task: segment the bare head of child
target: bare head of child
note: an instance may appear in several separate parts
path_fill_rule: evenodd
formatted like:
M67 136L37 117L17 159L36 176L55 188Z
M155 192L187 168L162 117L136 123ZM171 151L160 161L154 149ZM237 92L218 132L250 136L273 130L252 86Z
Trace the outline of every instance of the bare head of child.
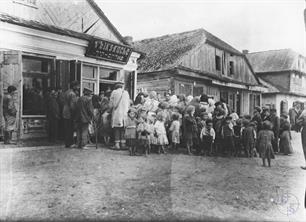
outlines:
M131 108L130 108L128 112L128 116L133 120L137 117L136 110L137 109Z
M193 105L189 105L191 106L188 106L186 112L189 116L193 117L195 112L195 107Z
M231 116L227 116L225 119L225 123L226 125L230 125L232 120L232 117Z
M156 117L157 120L163 122L163 118L164 120L162 113L158 113Z
M213 123L212 119L207 119L206 122L206 126L207 130L209 130L213 128Z
M179 120L179 116L178 113L173 113L172 116L172 120L175 121Z
M209 117L207 112L202 112L201 115L201 120L202 120L206 121Z
M242 126L242 119L237 119L236 122L237 127L238 126Z

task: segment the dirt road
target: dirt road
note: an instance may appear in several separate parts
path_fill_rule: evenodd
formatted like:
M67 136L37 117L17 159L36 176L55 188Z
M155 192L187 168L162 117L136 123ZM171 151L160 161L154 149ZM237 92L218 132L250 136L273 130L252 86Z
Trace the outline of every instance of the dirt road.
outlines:
M277 155L270 168L261 167L261 159L210 157L189 156L182 154L173 154L161 155L153 154L148 157L129 157L126 151L116 151L101 149L83 150L58 148L27 149L29 148L0 149L0 220L17 220L21 219L36 220L48 219L64 220L69 219L140 220L199 219L203 220L296 221L305 221L304 196L306 180L305 172L299 168L304 164L299 135L294 133L294 156Z

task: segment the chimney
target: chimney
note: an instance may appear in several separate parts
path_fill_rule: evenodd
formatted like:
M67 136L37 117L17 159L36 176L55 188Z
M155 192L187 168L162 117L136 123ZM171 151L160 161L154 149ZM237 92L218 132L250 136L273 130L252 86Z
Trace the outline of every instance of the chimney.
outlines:
M124 39L125 40L127 44L131 46L133 42L133 37L131 36L125 36Z
M249 53L249 50L242 50L242 53L245 54L245 55Z

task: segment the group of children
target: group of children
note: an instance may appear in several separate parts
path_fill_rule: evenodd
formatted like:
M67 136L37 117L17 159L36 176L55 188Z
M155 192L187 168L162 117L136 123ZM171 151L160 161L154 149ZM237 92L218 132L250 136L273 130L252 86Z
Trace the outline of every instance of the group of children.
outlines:
M196 107L190 104L183 110L176 106L170 106L166 102L161 102L156 112L147 111L143 107L138 109L131 107L129 110L125 126L125 134L129 148L130 155L134 155L141 148L147 156L154 147L158 153L166 153L166 148L170 148L174 151L181 147L186 147L188 154L192 154L210 156L224 155L237 157L242 155L243 152L246 157L255 157L258 155L262 157L264 167L267 158L269 167L274 154L272 144L275 138L270 121L263 121L259 130L257 126L257 122L252 120L251 116L245 116L241 118L231 114L226 114L225 110L220 107L216 107L212 114L206 113L205 109L195 115Z

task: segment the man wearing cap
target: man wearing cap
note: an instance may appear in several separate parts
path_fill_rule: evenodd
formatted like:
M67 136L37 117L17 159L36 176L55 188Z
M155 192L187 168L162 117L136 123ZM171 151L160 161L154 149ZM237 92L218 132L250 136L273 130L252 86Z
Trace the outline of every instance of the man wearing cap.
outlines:
M118 149L126 147L125 146L124 130L125 122L129 108L130 104L130 99L129 95L127 91L123 89L123 82L118 82L115 86L115 88L111 94L110 99L110 105L112 117L111 121L111 125L114 130L115 144L114 149Z
M67 148L71 147L74 143L73 141L74 123L74 116L76 103L78 98L79 90L79 84L77 81L73 81L70 85L70 89L69 89L64 93L63 104L63 111L62 116L63 114L64 133L65 147Z
M91 89L87 88L84 87L83 94L77 101L76 106L75 118L77 130L77 142L78 148L88 149L87 148L88 140L89 136L88 131L89 124L92 120L94 115L94 108L92 103L92 99L91 99L93 91Z
M11 142L12 137L12 133L15 129L16 119L17 110L15 106L14 99L14 94L16 91L17 90L15 86L8 86L7 90L8 92L8 94L4 96L3 101L3 107L4 127L4 144L10 144Z

